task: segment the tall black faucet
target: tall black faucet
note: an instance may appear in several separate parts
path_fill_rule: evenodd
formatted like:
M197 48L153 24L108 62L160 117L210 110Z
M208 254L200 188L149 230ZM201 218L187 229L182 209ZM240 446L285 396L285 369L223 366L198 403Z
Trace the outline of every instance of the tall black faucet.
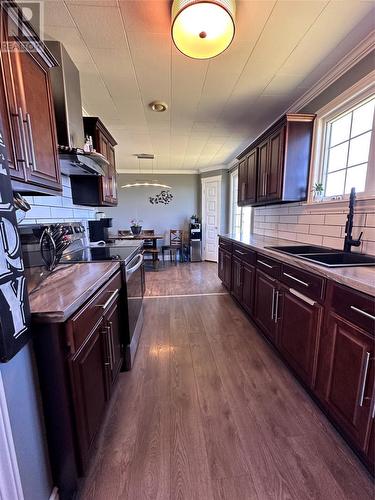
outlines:
M358 239L353 239L352 236L354 210L356 195L355 188L352 188L350 194L349 208L349 212L347 218L345 229L344 252L351 252L351 246L359 247L361 243L361 238L364 232L361 232Z

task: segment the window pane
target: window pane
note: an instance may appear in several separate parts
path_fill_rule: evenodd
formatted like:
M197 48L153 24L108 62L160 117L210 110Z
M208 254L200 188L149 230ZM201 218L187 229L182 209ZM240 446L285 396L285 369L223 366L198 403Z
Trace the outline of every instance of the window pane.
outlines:
M328 169L328 173L336 170L342 169L346 167L347 158L347 154L349 142L345 142L344 144L341 144L330 149L329 150Z
M365 189L366 181L367 163L365 164L350 168L347 171L347 175L345 189L345 193L350 193L352 187L356 187L355 188L357 192L363 192Z
M326 188L325 195L328 196L342 195L344 192L345 174L345 170L341 171L327 174Z
M330 146L333 146L344 141L349 139L351 119L351 113L348 114L337 120L331 122Z
M351 136L355 136L372 129L373 125L373 116L374 112L375 98L372 100L355 110L353 114L353 120L352 127Z
M369 152L371 137L371 132L362 135L350 141L349 153L348 166L354 165L362 163L367 162L369 157Z

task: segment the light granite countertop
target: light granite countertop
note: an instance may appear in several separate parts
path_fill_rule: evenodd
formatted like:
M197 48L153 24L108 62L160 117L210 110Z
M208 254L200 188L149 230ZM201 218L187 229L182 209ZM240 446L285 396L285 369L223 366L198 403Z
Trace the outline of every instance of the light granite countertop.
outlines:
M334 268L330 268L309 262L290 255L283 254L264 247L271 246L302 245L304 243L252 234L249 234L242 237L235 233L219 235L222 237L244 245L263 254L302 269L312 272L370 295L375 297L375 266L342 267Z
M111 262L78 263L70 265L64 264L59 266L42 281L35 286L32 277L28 279L28 287L30 306L31 312L34 320L41 322L64 322L82 306L120 267L119 262Z

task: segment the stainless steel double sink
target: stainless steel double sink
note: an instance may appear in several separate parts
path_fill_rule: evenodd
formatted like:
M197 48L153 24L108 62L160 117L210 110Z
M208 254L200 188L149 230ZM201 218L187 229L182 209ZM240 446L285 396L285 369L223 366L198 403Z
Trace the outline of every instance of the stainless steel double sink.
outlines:
M298 245L296 246L272 246L264 247L285 254L292 255L298 258L309 261L328 267L343 267L366 266L375 266L375 257L363 254L346 252L323 247L310 245Z

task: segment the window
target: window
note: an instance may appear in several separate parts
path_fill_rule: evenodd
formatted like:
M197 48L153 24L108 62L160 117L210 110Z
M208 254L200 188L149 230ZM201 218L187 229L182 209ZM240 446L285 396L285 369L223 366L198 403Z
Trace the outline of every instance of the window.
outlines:
M242 235L240 236L250 234L251 226L251 207L240 207L237 205L238 189L238 170L234 170L230 175L230 195L230 232Z
M369 160L371 142L373 138L374 124L375 95L368 99L346 112L326 122L326 136L324 166L324 192L326 197L348 194L353 186L357 192L364 192L366 188L366 183Z
M313 187L316 183L322 184L323 193L323 201L342 200L347 199L353 186L361 198L373 197L375 193L375 128L374 124L375 116L375 94L374 75L370 73L318 111L315 129L313 164L311 183L311 201L321 201L321 197L316 197L312 195Z

